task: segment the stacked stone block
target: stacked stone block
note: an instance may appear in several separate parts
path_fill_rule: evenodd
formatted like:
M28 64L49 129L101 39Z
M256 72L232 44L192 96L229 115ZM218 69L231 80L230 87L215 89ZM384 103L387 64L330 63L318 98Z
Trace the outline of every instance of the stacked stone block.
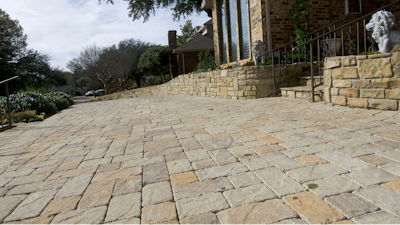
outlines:
M273 96L273 79L272 66L247 66L237 67L230 69L207 72L181 75L164 84L160 85L136 89L124 92L116 93L99 97L91 100L92 101L108 100L149 96L154 95L185 95L207 97L231 99L253 99ZM299 73L302 69L298 66L288 67L286 71L276 68L275 77L276 82L284 85L283 81L295 73ZM280 86L277 83L276 90L278 91Z
M356 56L332 57L325 59L324 74L324 98L326 102L331 102L336 105L340 105L354 107L379 109L388 110L399 110L400 96L400 53L389 53L385 54L377 54L365 56Z

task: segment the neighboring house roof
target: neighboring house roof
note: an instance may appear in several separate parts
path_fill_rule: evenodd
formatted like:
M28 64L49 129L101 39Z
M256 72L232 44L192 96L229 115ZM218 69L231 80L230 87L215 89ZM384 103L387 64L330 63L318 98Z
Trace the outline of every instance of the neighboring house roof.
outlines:
M176 52L186 52L199 51L214 50L214 43L212 39L202 35L198 33L199 34L197 34L189 40L174 50Z

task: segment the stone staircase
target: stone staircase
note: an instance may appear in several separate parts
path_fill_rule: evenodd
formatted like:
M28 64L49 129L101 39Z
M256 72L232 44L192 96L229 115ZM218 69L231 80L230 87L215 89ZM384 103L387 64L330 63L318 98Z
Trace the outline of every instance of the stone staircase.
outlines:
M303 68L304 71L299 75L298 80L298 84L301 86L286 87L280 88L282 97L286 97L290 98L312 100L311 83L311 68L309 67L307 68ZM320 76L318 74L318 66L314 65L313 69L314 71L314 101L323 101L323 96L324 88L323 84L316 86L317 85L321 83L323 83L323 77L321 73L321 79L320 81ZM321 71L322 73L322 68Z

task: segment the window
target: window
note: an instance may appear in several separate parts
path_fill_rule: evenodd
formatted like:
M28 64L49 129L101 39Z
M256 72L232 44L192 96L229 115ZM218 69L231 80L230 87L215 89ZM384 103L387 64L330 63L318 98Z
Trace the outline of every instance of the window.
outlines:
M249 41L249 35L248 18L247 14L248 10L247 5L247 0L237 0L240 2L239 5L238 11L240 12L239 15L239 26L240 34L239 38L240 42L240 49L241 59L246 59L250 58Z
M236 18L235 14L236 10L235 4L235 0L226 0L229 1L229 10L227 14L229 19L229 28L228 35L229 33L230 58L230 62L238 61L237 60L237 50L238 50L236 31Z
M226 38L226 27L225 12L224 1L218 1L218 8L219 14L218 12L219 18L219 24L221 24L220 29L220 40L221 46L220 44L221 56L221 64L223 64L227 63Z
M362 5L361 0L345 0L345 15L358 14L362 13Z
M234 62L242 59L246 59L250 58L250 51L249 47L250 45L249 34L248 11L248 0L218 0L217 2L219 26L219 32L221 64L224 64L228 62L227 58L229 58L229 62Z

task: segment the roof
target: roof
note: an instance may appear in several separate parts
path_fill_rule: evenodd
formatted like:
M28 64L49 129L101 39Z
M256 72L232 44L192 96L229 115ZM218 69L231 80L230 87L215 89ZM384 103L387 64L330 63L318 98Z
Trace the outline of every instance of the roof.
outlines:
M202 35L198 33L199 34L197 34L189 40L174 50L176 52L188 52L197 51L214 50L214 43L212 39L208 37Z

